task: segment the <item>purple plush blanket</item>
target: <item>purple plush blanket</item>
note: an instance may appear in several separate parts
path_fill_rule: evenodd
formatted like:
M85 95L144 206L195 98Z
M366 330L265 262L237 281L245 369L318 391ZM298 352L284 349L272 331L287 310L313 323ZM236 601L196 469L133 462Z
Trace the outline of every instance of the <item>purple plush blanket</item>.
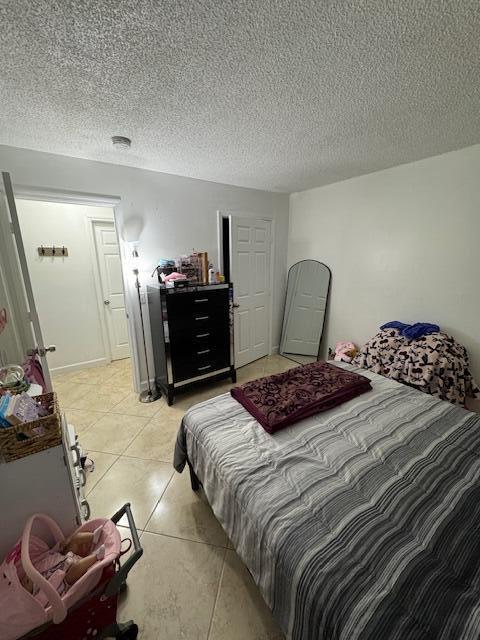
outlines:
M344 370L326 362L321 361L290 369L285 372L258 379L231 389L231 394L264 428L267 432L272 433L307 417L334 407L355 397L371 389L370 380L358 374Z

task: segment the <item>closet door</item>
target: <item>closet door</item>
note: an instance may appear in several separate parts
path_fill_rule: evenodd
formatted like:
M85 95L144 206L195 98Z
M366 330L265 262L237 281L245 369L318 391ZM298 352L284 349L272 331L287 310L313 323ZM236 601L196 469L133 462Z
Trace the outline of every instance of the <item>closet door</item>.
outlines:
M44 378L48 392L52 389L48 364L46 356L49 351L56 350L54 346L46 347L44 343L34 299L17 213L14 193L9 173L2 172L2 183L3 191L0 195L0 272L2 283L1 291L4 299L0 301L0 312L6 316L6 324L0 335L0 354L4 349L9 357L14 357L18 364L22 363L29 353L36 352L41 360ZM2 348L6 336L13 336L15 341L14 346L10 343ZM12 356L8 353L8 349L12 352Z
M120 254L114 221L95 221L94 226L94 233L96 253L102 290L103 307L109 341L111 359L114 360L126 358L130 356L127 320L125 305L124 288Z
M271 221L230 215L230 250L231 278L234 289L234 322L235 366L238 368L269 354L269 334L271 297L270 293L271 285Z

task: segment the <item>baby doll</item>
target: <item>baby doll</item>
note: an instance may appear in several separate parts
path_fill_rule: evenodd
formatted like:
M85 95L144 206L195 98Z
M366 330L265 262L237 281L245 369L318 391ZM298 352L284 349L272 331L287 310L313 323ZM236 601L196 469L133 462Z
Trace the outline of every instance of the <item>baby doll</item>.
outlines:
M103 559L105 555L105 545L95 548L100 538L102 527L98 527L94 532L78 532L73 534L62 543L47 551L34 562L35 567L52 585L61 595L67 591L69 587L79 580L97 561ZM24 575L21 579L22 586L40 600L44 599L28 576Z

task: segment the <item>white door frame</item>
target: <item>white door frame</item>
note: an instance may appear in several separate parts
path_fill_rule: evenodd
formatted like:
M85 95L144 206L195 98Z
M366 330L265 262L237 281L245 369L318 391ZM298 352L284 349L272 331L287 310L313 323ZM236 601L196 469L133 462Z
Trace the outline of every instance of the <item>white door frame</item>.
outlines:
M27 317L29 313L28 307L26 303L26 296L22 296L17 287L12 287L12 283L14 278L11 266L17 259L13 242L11 225L10 221L0 215L0 253L3 258L2 263L3 269L0 269L0 276L5 294L7 308L10 311L8 320L12 333L15 344L14 347L17 359L20 361L25 358L24 347L31 338L32 331L30 327L27 328L26 323L16 322L16 318ZM2 195L4 191L0 189Z
M14 242L16 249L12 255L12 260L18 261L19 273L21 281L18 285L23 288L26 301L28 305L28 317L31 323L33 344L37 351L37 355L42 366L42 373L46 392L52 392L52 382L48 363L45 351L45 346L38 314L35 302L23 240L16 205L16 193L13 186L9 172L2 172L2 180L4 187L4 191L10 217L10 224L11 230L10 239ZM29 354L24 354L25 357Z
M104 207L109 205L113 208L115 224L117 220L118 211L122 208L121 198L117 196L86 193L38 187L32 187L25 185L15 185L15 196L20 199L79 204ZM141 387L140 374L140 360L133 322L130 318L134 316L130 312L130 301L128 281L123 267L129 256L128 243L120 237L117 223L115 225L118 243L120 248L127 318L129 340L133 369L134 388L139 392Z
M217 210L217 238L219 262L220 271L223 272L224 267L223 260L223 232L222 219L231 216L262 220L270 223L270 270L269 277L271 294L269 298L268 325L267 329L268 333L268 355L272 354L273 347L272 343L273 339L273 293L275 254L275 245L274 241L275 233L275 220L272 216L258 215L252 212L239 211L229 209L227 210Z

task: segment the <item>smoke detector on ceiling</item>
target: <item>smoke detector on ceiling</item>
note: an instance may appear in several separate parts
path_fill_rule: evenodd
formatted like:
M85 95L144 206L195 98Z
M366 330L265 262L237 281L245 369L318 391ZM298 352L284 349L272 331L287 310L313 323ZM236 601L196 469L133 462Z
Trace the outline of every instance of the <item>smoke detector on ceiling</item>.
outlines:
M111 141L112 139L113 146L118 149L129 149L131 146L131 141L128 137L120 136L112 136Z

